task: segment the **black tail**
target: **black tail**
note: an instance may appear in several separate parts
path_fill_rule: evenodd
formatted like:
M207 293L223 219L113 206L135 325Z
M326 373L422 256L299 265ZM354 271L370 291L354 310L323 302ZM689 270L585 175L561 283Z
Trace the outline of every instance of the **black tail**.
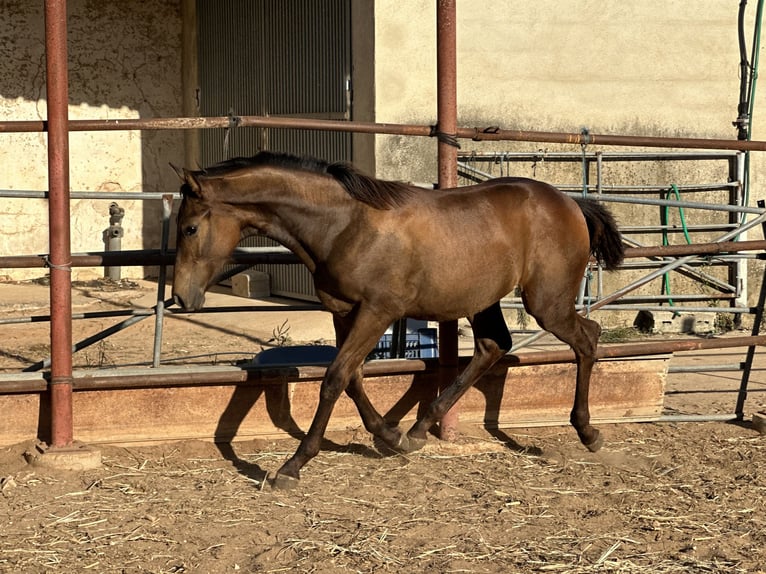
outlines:
M585 216L590 236L591 252L606 270L615 270L624 259L624 250L617 224L613 216L605 207L595 200L575 197L575 199Z

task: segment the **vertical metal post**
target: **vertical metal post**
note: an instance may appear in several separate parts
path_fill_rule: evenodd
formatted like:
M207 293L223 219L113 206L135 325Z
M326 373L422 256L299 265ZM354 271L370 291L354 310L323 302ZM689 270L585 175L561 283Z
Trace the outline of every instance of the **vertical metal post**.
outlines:
M749 381L752 370L756 349L755 344L748 347L743 369L735 410L736 420L743 420L745 404L747 399ZM764 315L764 305L766 305L766 268L761 283L761 287L757 304L753 320L752 336L756 336L760 334ZM760 209L766 208L766 201L758 199L757 204ZM766 222L761 225L764 236L766 238ZM758 259L762 261L765 257L764 254L759 254Z
M47 98L48 138L49 230L50 303L51 309L50 337L51 341L51 371L50 388L51 410L51 447L62 447L70 445L73 439L72 394L71 251L69 194L68 85L67 54L66 0L45 0L46 82Z
M161 360L161 347L164 322L166 282L167 272L167 264L161 263L159 270L157 300L155 314L155 328L153 358L153 367L159 367ZM166 255L168 247L170 230L170 221L173 205L173 194L164 194L162 200L162 225L161 248L161 254Z
M456 187L458 182L457 173L457 142L454 137L457 131L457 91L456 68L456 0L437 0L437 71L438 159L438 184L440 189ZM458 370L458 345L457 320L439 323L439 386L443 389L455 380ZM458 431L458 408L454 407L442 419L440 426L440 436L444 441L456 438Z
M749 163L748 152L738 152L734 157L729 159L729 181L738 183L730 192L730 204L740 206L747 207L749 192L748 171L746 167ZM731 301L731 306L748 306L748 268L747 259L738 256L736 261L729 269L729 283L736 286L736 299ZM742 225L746 214L730 212L728 221L736 225ZM747 229L736 237L736 241L747 241ZM741 323L742 315L736 314L735 319L736 323Z

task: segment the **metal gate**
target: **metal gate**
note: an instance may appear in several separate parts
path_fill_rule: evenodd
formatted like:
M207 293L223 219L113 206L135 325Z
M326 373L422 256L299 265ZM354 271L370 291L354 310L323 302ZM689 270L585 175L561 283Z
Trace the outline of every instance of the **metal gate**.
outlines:
M203 130L200 143L202 165L210 165L231 157L252 155L264 149L310 155L331 161L351 161L351 133L263 128L238 128L236 118L241 115L268 115L340 120L349 120L351 116L351 0L198 0L199 106L201 116L231 116L229 129ZM310 273L304 266L260 265L254 268L270 274L272 294L316 300ZM277 244L263 237L251 236L240 242L244 246L269 246Z

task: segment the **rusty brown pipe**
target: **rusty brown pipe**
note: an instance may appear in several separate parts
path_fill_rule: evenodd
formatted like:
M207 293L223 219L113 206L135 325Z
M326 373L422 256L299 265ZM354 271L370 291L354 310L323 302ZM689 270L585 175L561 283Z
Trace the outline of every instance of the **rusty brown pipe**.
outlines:
M513 130L494 126L484 127L458 127L455 133L456 138L478 141L524 141L541 143L582 144L637 147L755 151L766 151L766 141L711 138L670 137L562 132L549 132L529 130ZM272 116L241 116L239 126L246 127L317 130L322 131L434 137L432 126L423 125L295 118ZM231 119L227 116L209 117L142 118L113 120L99 119L70 120L69 124L72 131L179 130L225 128L229 126ZM0 121L0 133L37 133L49 130L49 122L37 120Z
M48 151L50 279L51 324L50 328L51 350L51 375L49 383L51 406L51 447L62 447L71 444L73 439L72 388L72 371L71 272L71 254L69 194L68 82L67 57L66 0L45 0L45 15L46 79L48 127Z
M437 111L438 121L436 129L438 156L438 185L440 189L450 189L458 186L457 165L457 105L456 4L455 0L437 0ZM439 388L444 389L453 383L458 373L458 329L456 320L439 323ZM452 440L458 436L459 411L456 405L442 417L439 427L440 437L445 440Z
M116 370L111 373L100 371L75 373L74 391L117 390L143 388L165 388L179 386L218 385L269 385L322 380L326 367L320 366L269 367L255 366L251 368L184 368L169 372L161 369L131 370ZM614 359L669 354L675 352L725 348L733 348L766 345L766 335L754 336L656 341L639 343L600 345L597 354L598 359ZM425 372L435 372L438 367L438 359L399 359L367 362L364 366L364 376L374 385L374 378ZM501 367L528 366L575 362L574 353L568 349L508 354L497 363ZM41 376L22 380L4 382L0 390L2 394L43 392L48 387ZM471 357L460 357L459 366L465 367Z

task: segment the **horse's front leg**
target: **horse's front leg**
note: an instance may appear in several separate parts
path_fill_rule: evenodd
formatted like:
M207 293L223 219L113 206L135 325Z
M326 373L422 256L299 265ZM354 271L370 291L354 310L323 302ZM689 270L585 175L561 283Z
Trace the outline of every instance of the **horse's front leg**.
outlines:
M294 485L299 478L301 468L310 460L318 454L334 406L342 392L346 390L351 380L361 373L361 366L365 358L385 331L388 324L387 320L382 321L372 313L366 313L360 310L357 314L349 331L343 342L335 359L328 368L320 388L319 403L311 425L295 453L279 470L274 478L273 485L279 488L288 488Z
M366 430L392 448L397 447L402 434L398 428L389 426L383 417L372 404L367 395L364 388L362 367L360 366L354 373L346 390L347 395L352 399L356 406ZM347 317L342 317L334 316L337 345L341 347L346 339L354 323Z
M310 460L317 455L333 409L338 398L348 384L350 376L343 367L339 354L335 361L329 366L321 385L319 403L311 425L295 453L279 470L274 478L273 485L278 488L291 488L300 477L300 469Z

